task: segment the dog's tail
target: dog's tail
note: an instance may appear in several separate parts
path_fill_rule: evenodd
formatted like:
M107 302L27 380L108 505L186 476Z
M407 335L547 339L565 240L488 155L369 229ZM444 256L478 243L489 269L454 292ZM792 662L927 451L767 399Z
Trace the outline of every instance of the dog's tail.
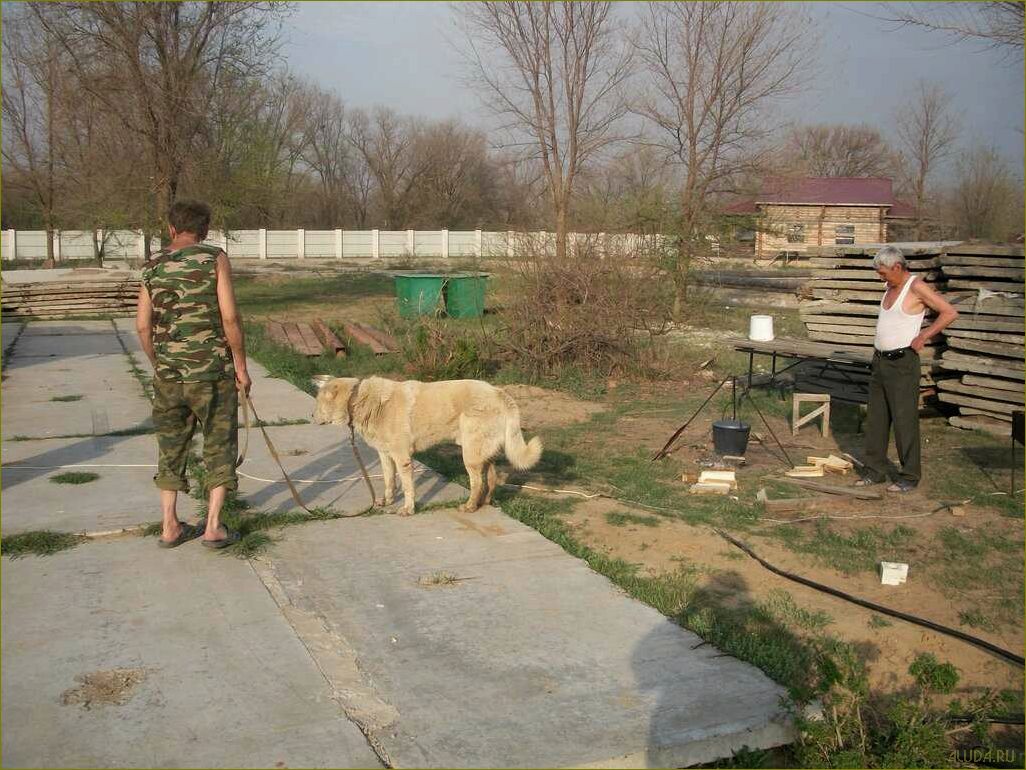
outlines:
M526 470L534 466L540 459L543 448L541 438L536 436L525 444L521 429L519 409L514 399L503 391L502 395L506 406L504 451L507 458L514 467L520 470Z

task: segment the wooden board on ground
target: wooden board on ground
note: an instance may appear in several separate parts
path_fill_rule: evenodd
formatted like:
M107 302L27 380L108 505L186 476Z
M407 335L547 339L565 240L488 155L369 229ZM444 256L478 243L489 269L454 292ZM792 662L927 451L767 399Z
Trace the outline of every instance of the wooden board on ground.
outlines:
M828 494L848 496L864 500L880 500L883 496L878 492L874 492L864 487L844 486L833 485L802 478L785 478L778 479L781 481L808 489Z
M956 427L981 431L993 435L1007 438L1011 436L1011 424L981 416L952 416L948 418L949 424Z
M265 330L267 335L273 342L286 347L291 347L288 338L283 326L280 322L272 321L265 322Z
M377 355L386 354L390 351L376 339L365 331L361 325L353 323L344 322L343 327L345 334L354 341L360 344L370 348L373 353Z
M323 320L318 318L311 321L311 326L313 330L326 350L333 353L337 357L345 357L346 353L345 346L324 322Z
M284 322L282 325L288 340L289 346L302 355L313 356L319 356L323 351L323 347L308 324L299 324L292 322Z
M1000 401L1012 404L1023 405L1026 400L1021 384L1019 390L1007 390L968 384L957 379L952 378L940 380L937 384L940 390L992 401Z
M1010 420L1013 411L1022 411L1022 405L998 400L992 400L943 390L937 395L940 401L981 410L996 415L1006 414Z
M394 337L379 329L368 324L358 323L357 326L380 343L389 352L396 352L400 349Z
M971 407L960 406L959 411L964 416L984 416L991 419L1012 423L1012 416L1010 413L998 412L987 409L982 409Z

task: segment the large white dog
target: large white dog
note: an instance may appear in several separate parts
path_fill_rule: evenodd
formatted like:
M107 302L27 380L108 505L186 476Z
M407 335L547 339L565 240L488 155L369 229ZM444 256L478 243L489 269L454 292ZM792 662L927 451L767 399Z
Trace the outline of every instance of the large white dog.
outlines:
M490 502L497 482L494 460L501 448L514 468L528 469L537 463L542 453L542 442L538 436L525 443L521 430L519 409L513 398L503 390L479 380L461 380L427 383L416 381L395 382L378 377L321 379L313 419L316 424L334 423L348 426L350 419L355 429L369 445L378 451L385 484L384 505L394 502L396 467L400 475L404 496L402 515L414 514L415 500L411 454L440 443L452 441L461 446L464 463L470 479L470 496L461 510L471 512Z

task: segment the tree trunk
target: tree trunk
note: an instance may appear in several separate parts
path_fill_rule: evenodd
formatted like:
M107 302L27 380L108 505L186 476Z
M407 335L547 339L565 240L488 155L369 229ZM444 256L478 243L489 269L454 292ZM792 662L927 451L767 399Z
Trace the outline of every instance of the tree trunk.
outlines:
M561 264L565 263L567 255L567 220L565 204L561 203L557 205L555 221L556 232L555 233L555 248L557 261Z

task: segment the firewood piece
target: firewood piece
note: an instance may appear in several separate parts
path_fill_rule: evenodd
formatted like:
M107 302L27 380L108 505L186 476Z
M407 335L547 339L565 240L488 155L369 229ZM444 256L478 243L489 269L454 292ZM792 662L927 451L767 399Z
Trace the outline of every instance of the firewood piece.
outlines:
M794 478L821 477L825 474L822 466L812 465L799 465L786 472L787 476Z
M700 482L690 486L689 493L692 494L705 495L709 494L716 495L729 495L732 490L732 486L728 483L724 482Z

